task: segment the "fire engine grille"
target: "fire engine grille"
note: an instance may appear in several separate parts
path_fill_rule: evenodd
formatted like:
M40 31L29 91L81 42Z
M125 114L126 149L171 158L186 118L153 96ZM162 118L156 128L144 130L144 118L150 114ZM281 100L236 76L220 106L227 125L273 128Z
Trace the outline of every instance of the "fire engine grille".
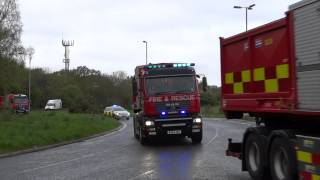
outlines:
M189 109L190 103L190 101L179 101L175 102L160 102L155 104L156 108L156 109L158 112L163 111L170 111L185 110Z

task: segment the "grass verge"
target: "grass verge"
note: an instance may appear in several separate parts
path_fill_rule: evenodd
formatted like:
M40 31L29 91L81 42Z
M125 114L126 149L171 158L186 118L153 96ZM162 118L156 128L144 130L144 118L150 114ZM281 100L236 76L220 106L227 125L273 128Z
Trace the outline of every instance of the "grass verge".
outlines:
M0 154L5 153L42 146L63 142L77 139L114 129L120 125L120 123L113 119L101 115L85 114L71 114L67 112L60 111L50 112L34 111L26 115L13 113L5 111L0 111Z
M201 113L203 117L221 118L225 117L224 116L223 112L221 112L220 107L221 106L202 106L201 109Z

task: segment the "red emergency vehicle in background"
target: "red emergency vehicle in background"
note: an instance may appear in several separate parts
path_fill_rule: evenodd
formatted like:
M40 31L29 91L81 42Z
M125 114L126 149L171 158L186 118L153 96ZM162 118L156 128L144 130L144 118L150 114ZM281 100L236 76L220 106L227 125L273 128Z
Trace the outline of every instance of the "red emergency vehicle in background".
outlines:
M28 113L29 111L29 103L30 103L27 96L23 94L8 94L6 98L6 102L8 105L8 107L16 112L21 113Z
M3 108L4 102L4 97L2 96L0 96L0 108Z
M238 157L242 160L242 169L248 171L253 179L293 180L298 178L306 180L320 179L320 49L320 0L305 0L290 6L285 18L270 23L229 38L221 38L221 73L222 95L221 102L223 111L228 119L239 119L246 113L257 118L257 127L249 127L243 135L242 143L235 143L230 139L226 155Z
M152 137L161 136L187 136L191 138L194 143L200 143L202 140L202 120L200 114L200 94L199 92L195 69L193 68L194 63L162 63L158 64L149 64L135 67L135 74L132 81L133 97L133 109L136 114L134 117L134 136L143 144Z

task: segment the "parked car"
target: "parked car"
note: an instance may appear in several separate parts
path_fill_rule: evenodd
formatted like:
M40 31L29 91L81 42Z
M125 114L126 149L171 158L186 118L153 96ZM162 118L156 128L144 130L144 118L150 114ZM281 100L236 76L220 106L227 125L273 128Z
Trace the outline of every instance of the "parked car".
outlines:
M117 105L113 105L113 106L106 107L104 110L104 115L112 117L118 120L122 119L126 119L129 120L130 116L130 114L126 109L122 107Z
M62 109L62 100L60 99L51 99L53 100L48 100L48 101L45 107L45 110L57 110Z

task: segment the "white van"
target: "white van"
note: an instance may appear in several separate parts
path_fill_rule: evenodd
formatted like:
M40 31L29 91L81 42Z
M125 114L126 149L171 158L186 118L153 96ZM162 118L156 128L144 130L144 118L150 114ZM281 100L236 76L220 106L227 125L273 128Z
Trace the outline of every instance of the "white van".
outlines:
M48 100L48 101L45 107L45 110L57 110L62 109L62 103L61 99L54 99L52 100Z

